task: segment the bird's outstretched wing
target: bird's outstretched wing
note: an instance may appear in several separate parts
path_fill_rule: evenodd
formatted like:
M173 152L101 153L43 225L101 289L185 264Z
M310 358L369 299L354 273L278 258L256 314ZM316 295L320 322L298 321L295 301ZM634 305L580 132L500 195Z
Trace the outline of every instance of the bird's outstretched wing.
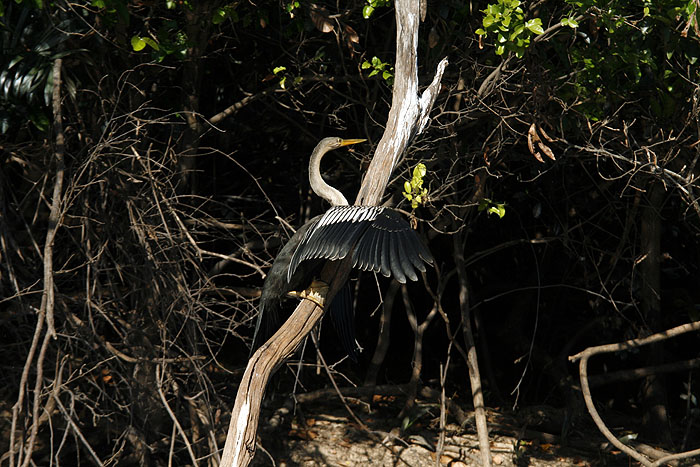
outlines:
M415 269L426 271L423 262L432 263L432 256L405 219L394 209L375 206L336 206L328 210L307 232L292 256L287 275L289 281L301 262L310 259L340 260L344 258L352 251L353 266L361 270L380 272L387 277L391 275L401 283L405 283L407 277L414 281L418 278Z
M353 252L353 266L361 270L380 272L386 277L392 276L401 283L405 283L407 278L416 282L418 278L415 268L424 273L426 269L423 262L432 263L434 258L402 215L393 209L384 208L370 224L359 240Z

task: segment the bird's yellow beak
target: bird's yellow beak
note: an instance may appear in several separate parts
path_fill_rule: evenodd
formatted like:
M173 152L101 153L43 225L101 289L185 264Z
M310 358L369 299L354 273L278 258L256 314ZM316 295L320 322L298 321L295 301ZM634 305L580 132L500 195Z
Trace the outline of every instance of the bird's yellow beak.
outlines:
M366 139L343 139L341 143L340 144L341 147L359 143L367 141Z

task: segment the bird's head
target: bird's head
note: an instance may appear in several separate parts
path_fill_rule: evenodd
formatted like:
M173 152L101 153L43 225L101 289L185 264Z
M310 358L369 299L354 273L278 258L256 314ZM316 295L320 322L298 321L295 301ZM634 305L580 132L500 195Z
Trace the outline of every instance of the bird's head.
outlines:
M350 145L360 143L366 141L366 139L345 139L337 137L330 137L326 138L327 142L327 147L331 150Z

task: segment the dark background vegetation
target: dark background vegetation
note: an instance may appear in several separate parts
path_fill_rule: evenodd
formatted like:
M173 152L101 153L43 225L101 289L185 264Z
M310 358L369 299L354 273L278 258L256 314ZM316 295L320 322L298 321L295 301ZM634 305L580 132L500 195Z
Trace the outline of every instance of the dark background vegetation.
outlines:
M232 2L94 0L90 2L3 1L0 5L0 168L0 433L2 465L55 460L150 465L191 462L174 421L187 433L195 455L204 458L221 446L239 377L247 361L260 287L278 249L297 226L327 207L309 191L306 166L311 149L323 136L366 137L369 142L328 156L323 169L328 181L353 199L382 130L390 104L395 31L392 6L377 2L369 19L363 18L364 2ZM386 197L416 218L419 230L437 260L422 282L401 288L367 274L355 278L357 339L365 349L358 364L344 361L333 367L341 384L402 384L411 381L415 337L406 309L420 321L430 317L419 356L420 383L439 388L441 366L450 354L445 383L449 394L469 408L470 392L464 359L456 268L465 265L487 405L507 410L543 405L566 409L569 416L559 428L575 437L577 422L587 417L577 394L577 370L567 357L587 347L646 335L700 318L697 179L700 153L697 1L543 1L522 4L524 19L540 18L545 33L496 55L497 35L477 35L489 2L429 1L418 50L421 82L427 84L442 56L450 59L429 129L414 141L396 169ZM593 391L599 405L626 417L630 428L672 450L698 448L697 369L606 386ZM593 372L598 373L698 358L700 340L694 334L651 348L593 359ZM56 157L52 68L62 58L61 112L65 143L63 184L57 197L53 186L62 168ZM427 164L428 202L414 210L400 194L417 162ZM370 363L377 343L384 303L392 303L390 346L379 367ZM295 365L282 368L267 396L284 395L293 390ZM343 358L331 326L323 326L321 348L329 362ZM301 391L329 385L312 366L301 370ZM51 266L46 264L47 235L55 230ZM47 300L46 273L54 277L55 302ZM505 205L503 219L478 208ZM44 317L54 315L56 338L50 338ZM54 199L61 211L56 224L48 216ZM306 363L315 363L311 341L305 347ZM466 251L463 263L454 252L461 243ZM561 25L570 17L579 27Z

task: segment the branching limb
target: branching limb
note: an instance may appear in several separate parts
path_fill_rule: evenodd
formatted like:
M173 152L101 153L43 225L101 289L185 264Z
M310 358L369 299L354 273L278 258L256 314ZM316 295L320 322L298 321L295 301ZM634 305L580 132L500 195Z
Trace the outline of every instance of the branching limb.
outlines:
M55 144L56 174L54 183L51 207L48 220L48 229L45 241L44 252L44 290L42 300L42 307L46 309L47 332L51 337L56 338L54 324L54 297L53 258L53 246L55 237L60 221L60 213L62 202L62 191L65 168L64 159L64 136L62 122L61 99L61 75L62 59L56 59L53 68L53 112L54 118Z
M645 466L652 467L659 466L672 460L691 457L700 454L700 449L663 457L655 461L651 461L646 457L634 449L623 443L613 434L605 424L596 409L591 394L587 369L588 359L597 354L608 353L632 349L658 342L692 331L700 330L700 320L679 326L644 338L634 339L619 343L590 347L568 359L573 362L579 361L579 370L581 382L581 388L587 408L593 420L602 434L616 447Z
M25 363L20 383L18 399L13 408L12 424L10 438L10 467L14 466L15 439L18 420L24 400L25 388L45 319L47 327L45 337L36 364L37 368L36 373L32 426L29 441L25 450L26 456L23 462L21 449L18 461L23 466L28 465L31 459L31 455L39 425L39 409L43 370L43 362L49 337L56 337L54 322L54 307L55 301L53 261L53 246L55 237L60 221L60 212L62 201L63 178L65 169L64 160L64 137L62 123L61 100L61 76L62 58L54 60L53 73L53 106L55 141L56 172L43 254L43 276L44 280L41 305L38 315L33 339Z
M405 416L414 405L418 390L418 386L422 372L423 362L423 337L426 329L438 313L438 305L435 303L423 322L419 324L415 313L410 302L406 286L402 285L401 287L404 304L409 323L414 333L414 349L412 361L412 370L409 382L409 388L405 405L400 416L401 417Z

